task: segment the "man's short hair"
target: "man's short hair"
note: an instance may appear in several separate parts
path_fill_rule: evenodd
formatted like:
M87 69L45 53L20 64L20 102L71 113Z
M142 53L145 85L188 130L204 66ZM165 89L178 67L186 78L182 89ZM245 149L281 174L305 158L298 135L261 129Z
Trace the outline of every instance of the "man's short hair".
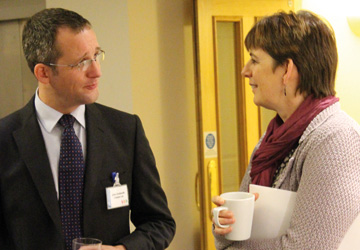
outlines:
M34 68L37 63L56 63L62 54L62 51L57 47L56 40L58 29L62 27L67 27L72 29L76 34L86 28L91 28L91 23L80 15L72 11L59 8L52 8L48 9L45 9L32 16L26 23L23 30L22 39L23 51L29 67L34 74Z

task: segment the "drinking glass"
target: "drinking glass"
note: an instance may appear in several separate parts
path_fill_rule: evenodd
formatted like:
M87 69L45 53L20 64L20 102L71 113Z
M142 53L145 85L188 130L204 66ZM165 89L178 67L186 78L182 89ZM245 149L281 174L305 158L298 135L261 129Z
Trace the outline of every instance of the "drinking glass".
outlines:
M72 249L75 250L101 250L102 243L103 242L99 240L94 238L77 238L73 240L72 245Z

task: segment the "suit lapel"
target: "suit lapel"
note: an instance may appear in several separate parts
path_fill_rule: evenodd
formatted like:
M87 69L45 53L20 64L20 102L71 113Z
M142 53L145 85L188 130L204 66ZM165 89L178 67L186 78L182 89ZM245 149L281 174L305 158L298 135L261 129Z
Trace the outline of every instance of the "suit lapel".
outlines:
M84 201L83 205L85 209L84 210L84 227L86 230L86 220L88 213L87 213L92 206L91 203L92 198L98 181L102 166L103 153L104 147L104 132L103 123L101 118L101 114L94 104L86 105L86 112L87 154L86 162L85 179Z
M23 117L23 127L13 133L17 145L19 149L19 152L27 167L43 202L58 230L61 232L61 227L60 212L55 187L48 157L41 130L38 123L34 106L34 97L22 110L21 116Z

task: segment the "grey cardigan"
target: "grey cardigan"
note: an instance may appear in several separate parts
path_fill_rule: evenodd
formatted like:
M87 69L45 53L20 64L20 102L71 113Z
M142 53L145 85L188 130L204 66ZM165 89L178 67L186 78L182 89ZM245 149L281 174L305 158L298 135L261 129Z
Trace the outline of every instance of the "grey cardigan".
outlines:
M340 103L336 103L324 110L313 119L304 132L299 141L299 145L295 151L281 175L275 188L297 191L297 199L290 225L285 234L277 238L262 240L228 241L222 236L214 234L216 249L228 249L281 250L279 249L294 250L306 249L327 250L337 249L345 234L360 211L360 126L344 112L340 110ZM241 184L240 191L247 191L251 181L250 176L251 160ZM261 139L253 151L255 152L261 143Z

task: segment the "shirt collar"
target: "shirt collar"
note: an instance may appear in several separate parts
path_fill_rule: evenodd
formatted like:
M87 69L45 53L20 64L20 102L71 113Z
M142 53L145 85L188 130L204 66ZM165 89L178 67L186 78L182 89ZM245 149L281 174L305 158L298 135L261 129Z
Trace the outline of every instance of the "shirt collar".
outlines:
M47 105L42 101L40 99L38 95L38 89L36 90L35 99L35 107L37 115L39 121L43 126L47 132L51 133L51 132L54 128L63 114L54 109ZM81 105L71 113L82 127L85 128L85 104Z

